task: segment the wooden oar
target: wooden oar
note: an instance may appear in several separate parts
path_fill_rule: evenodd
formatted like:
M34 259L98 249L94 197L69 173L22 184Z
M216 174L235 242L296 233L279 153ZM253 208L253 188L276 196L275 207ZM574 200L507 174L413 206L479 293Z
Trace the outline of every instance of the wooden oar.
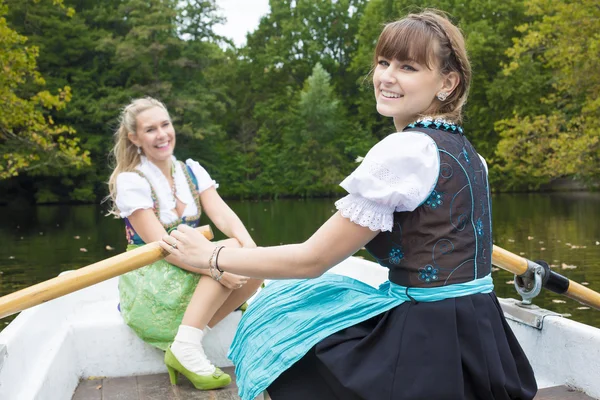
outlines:
M149 264L168 256L157 243L151 243L137 249L118 255L49 280L0 298L0 319L34 306L117 276ZM492 263L520 277L530 277L537 271L543 270L541 279L544 287L554 292L565 295L581 303L600 310L600 294L550 270L547 266L540 265L494 245L492 257ZM198 228L208 240L213 238L213 233L209 226L203 226Z
M169 254L160 247L156 241L133 250L109 258L18 291L0 298L0 319L42 303L48 301L131 271L165 258ZM197 228L207 239L212 240L214 236L210 226L206 225Z
M493 247L492 262L494 265L513 273L519 277L524 277L530 280L534 279L533 274L540 272L540 277L543 287L556 293L564 295L581 303L600 310L600 294L551 270L548 265L542 262L537 263L519 256L495 245Z

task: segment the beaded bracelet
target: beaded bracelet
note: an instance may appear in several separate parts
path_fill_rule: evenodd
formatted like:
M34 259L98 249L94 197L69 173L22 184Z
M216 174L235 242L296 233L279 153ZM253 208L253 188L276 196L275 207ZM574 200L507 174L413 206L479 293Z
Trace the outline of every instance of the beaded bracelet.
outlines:
M222 271L216 267L216 259L218 252L225 246L218 246L216 247L215 247L211 256L209 260L209 271L212 278L217 281L220 281L224 272L225 271Z
M216 281L218 282L221 280L223 273L224 272L217 272L214 266L211 266L209 270L210 270L211 277Z

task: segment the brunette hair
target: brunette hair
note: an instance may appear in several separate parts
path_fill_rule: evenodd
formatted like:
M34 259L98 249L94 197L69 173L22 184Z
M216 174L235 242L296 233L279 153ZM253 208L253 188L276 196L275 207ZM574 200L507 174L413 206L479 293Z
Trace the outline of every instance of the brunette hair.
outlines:
M429 116L446 118L460 123L462 117L462 109L466 101L471 81L471 67L467 55L464 37L459 29L449 21L446 15L439 11L429 9L416 14L410 14L400 20L386 24L377 42L374 57L374 65L377 66L378 56L390 60L394 59L400 61L414 61L431 69L437 67L443 75L453 71L459 74L460 82L444 101L438 101L438 106Z

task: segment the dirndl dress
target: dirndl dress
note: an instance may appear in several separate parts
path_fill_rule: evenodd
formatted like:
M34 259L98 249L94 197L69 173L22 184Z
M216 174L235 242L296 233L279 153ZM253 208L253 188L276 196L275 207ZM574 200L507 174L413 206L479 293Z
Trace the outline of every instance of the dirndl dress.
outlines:
M321 399L359 400L399 399L532 399L537 390L532 370L521 348L506 322L494 293L490 277L445 288L445 292L423 288L408 288L388 282L377 289L350 278L333 274L327 274L315 280L272 282L262 291L243 317L230 352L230 357L236 366L240 396L244 400L254 399L265 388L274 400Z
M242 319L229 355L236 366L237 383L243 400L252 400L265 388L274 400L359 400L390 400L533 399L537 390L532 368L505 319L494 292L491 276L492 230L491 205L485 160L479 156L458 125L429 118L410 124L405 131L389 135L371 149L356 170L340 184L349 194L335 204L341 215L364 227L381 231L365 247L378 263L389 270L389 281L376 288L344 276L327 273L315 280L272 282L259 294Z
M120 301L119 307L122 317L129 327L143 340L153 346L165 351L173 341L188 305L199 281L200 275L182 269L164 260L159 261L120 276L118 285ZM185 224L192 227L198 226L201 212L197 179L190 166L179 162L182 171L197 208L197 214L180 218L168 224L162 225L169 232L180 224ZM127 250L135 249L145 244L141 238L135 231L129 220L125 217L126 233L128 243ZM160 219L160 210L159 203L155 190L147 176L139 170L135 170L135 174L148 181L152 207L156 216Z

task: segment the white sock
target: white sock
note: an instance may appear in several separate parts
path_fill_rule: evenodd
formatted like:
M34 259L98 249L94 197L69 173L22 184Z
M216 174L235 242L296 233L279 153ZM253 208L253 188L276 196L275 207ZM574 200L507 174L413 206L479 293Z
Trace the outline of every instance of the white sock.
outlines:
M215 368L206 356L201 343L205 333L201 330L190 326L180 325L177 334L171 347L172 353L185 368L199 375L210 375L214 373Z
M204 334L204 337L206 337L206 335L212 331L212 327L211 329L207 324L203 330L202 330Z

